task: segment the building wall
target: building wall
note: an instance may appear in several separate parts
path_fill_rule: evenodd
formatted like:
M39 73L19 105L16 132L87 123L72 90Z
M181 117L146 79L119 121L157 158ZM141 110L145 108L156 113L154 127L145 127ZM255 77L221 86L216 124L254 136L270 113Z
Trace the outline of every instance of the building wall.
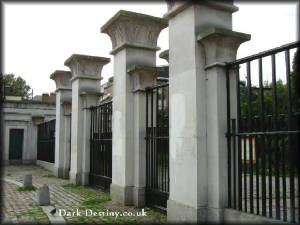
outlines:
M23 138L22 161L24 163L35 163L37 156L37 124L54 119L56 114L55 108L55 104L51 103L47 103L27 101L5 101L2 106L3 136L2 138L4 150L2 154L3 159L5 163L12 163L9 160L9 141L10 129L24 129Z

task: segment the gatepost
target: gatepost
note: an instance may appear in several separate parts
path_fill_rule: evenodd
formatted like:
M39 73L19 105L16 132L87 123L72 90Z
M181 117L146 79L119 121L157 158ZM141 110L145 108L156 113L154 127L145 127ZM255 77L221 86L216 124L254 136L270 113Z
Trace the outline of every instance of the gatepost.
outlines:
M129 75L127 71L132 64L155 67L156 63L156 51L160 49L157 46L157 39L159 34L167 25L167 21L164 19L142 14L121 10L116 14L101 28L101 32L109 35L111 39L113 49L111 53L114 57L114 79L113 114L112 149L113 153L111 195L112 199L126 205L135 204L139 206L143 205L144 194L145 178L141 175L145 173L144 165L140 165L145 159L140 158L144 153L144 146L140 151L140 155L135 156L137 149L135 146L139 145L140 139L143 134L135 135L135 113L141 114L133 109L136 107L141 110L142 106L134 106L134 89L133 82L134 76ZM137 171L142 168L141 173L133 176Z
M90 161L90 124L91 124L89 107L96 105L100 98L100 88L101 72L104 65L110 62L110 58L74 54L65 61L65 65L71 69L72 75L71 81L72 83L72 114L71 127L72 131L71 138L71 163L70 178L72 183L80 185L88 185L89 181Z
M55 147L55 171L56 175L60 178L68 178L69 168L65 163L69 156L69 149L67 149L68 144L67 133L69 131L69 127L66 127L66 119L65 115L67 112L72 100L71 77L72 76L70 71L65 71L57 70L50 75L50 79L54 80L56 84L56 116Z
M134 179L133 200L133 204L138 207L142 207L145 206L146 169L146 146L145 142L146 132L145 126L146 122L146 94L145 89L148 87L153 87L156 83L156 77L158 73L163 71L163 69L158 67L154 67L138 65L132 65L127 71L131 76L133 80L133 85L132 89L133 95L133 107L134 123L133 127L134 145Z
M228 198L227 181L227 147L225 134L227 130L226 103L226 72L224 62L235 60L237 49L241 43L250 39L250 35L239 33L232 31L232 13L239 9L231 3L204 1L199 2L187 1L167 1L169 11L163 16L169 20L169 87L170 109L170 191L167 212L168 221L175 222L223 222L223 211L226 207Z

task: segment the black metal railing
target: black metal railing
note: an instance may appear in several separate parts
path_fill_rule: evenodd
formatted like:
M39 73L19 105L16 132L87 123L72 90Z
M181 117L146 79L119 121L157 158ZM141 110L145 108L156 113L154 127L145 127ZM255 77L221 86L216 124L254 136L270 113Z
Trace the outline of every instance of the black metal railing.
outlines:
M298 54L300 41L290 44L235 61L227 64L227 115L228 130L227 134L228 146L228 191L229 197L228 206L231 208L294 223L299 223L299 82L299 58ZM290 53L294 52L294 60L290 59ZM235 96L231 92L236 93L236 99L230 99L230 96Z
M112 180L112 101L96 106L90 108L91 112L91 126L90 149L91 149L90 156L90 183L99 187L106 191L109 191L110 184Z
M167 202L169 195L169 101L168 99L169 89L168 83L164 84L151 87L146 89L146 160L146 205L165 211L167 207Z
M56 119L49 121L38 125L38 131L37 150L37 160L45 161L47 162L54 163L55 157L55 127Z

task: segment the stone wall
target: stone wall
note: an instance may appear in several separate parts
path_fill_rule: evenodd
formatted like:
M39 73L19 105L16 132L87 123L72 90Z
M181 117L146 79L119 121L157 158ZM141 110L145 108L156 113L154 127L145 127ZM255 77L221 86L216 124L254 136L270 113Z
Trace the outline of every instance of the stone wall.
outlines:
M2 156L5 163L9 163L9 147L10 129L24 129L23 138L23 145L22 160L16 163L35 163L37 156L37 124L41 123L41 122L50 120L55 119L55 104L51 103L46 103L30 101L5 101L2 105L2 116L3 134L4 134L2 138L4 150Z

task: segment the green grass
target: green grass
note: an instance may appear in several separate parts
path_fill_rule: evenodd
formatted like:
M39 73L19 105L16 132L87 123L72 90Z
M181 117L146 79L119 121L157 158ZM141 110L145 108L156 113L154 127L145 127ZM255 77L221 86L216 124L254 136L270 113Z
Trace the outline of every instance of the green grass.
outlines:
M37 188L33 186L32 188L28 188L20 187L17 188L17 191L21 192L24 191L35 191Z
M30 167L32 168L30 169L35 170L39 170L37 169L46 170L44 168L38 165L35 165Z
M35 208L15 215L18 220L22 218L23 217L32 217L34 221L34 222L39 224L41 223L45 224L50 224L49 218L48 217L44 212L41 207L37 207L39 208ZM20 222L22 222L21 220Z
M88 200L82 202L82 205L87 206L95 205L106 202L107 201L111 200L110 197L110 195L106 195L106 196L98 198L95 198Z
M64 188L80 188L81 186L74 184L66 184L64 185L60 185Z
M152 217L153 221L153 222L157 223L161 223L161 222L166 220L166 215L164 214L149 208L145 208L145 212L148 214L146 215Z
M11 174L9 173L5 176L11 176Z
M56 178L56 176L52 174L46 174L48 175L44 175L43 177L52 178Z

